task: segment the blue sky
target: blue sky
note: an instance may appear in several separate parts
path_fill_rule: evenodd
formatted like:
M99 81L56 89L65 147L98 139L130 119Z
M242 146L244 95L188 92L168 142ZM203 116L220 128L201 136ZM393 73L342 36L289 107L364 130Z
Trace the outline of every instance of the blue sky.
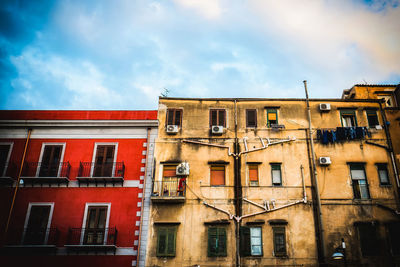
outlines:
M358 83L385 83L396 84L400 82L400 11L399 0L386 1L336 0L298 0L294 1L256 0L177 0L167 1L99 0L21 1L2 0L0 4L0 109L157 109L158 96L167 88L171 97L304 97L303 80L308 79L310 98L333 97L340 98L342 90Z

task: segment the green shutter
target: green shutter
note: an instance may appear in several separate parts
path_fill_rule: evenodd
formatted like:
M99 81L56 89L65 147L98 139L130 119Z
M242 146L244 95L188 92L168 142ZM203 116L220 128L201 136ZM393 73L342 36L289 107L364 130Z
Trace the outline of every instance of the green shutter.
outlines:
M226 239L227 239L226 232L225 228L218 228L218 245L219 243L218 252L218 256L227 256L227 252Z
M157 256L163 256L161 257L170 256L175 256L176 236L176 228L174 227L162 227L158 228L158 233L157 252Z
M175 228L170 228L168 229L167 240L168 240L167 245L167 250L166 254L169 256L175 256L175 235Z
M209 257L213 257L217 256L216 246L217 238L217 228L211 227L209 227L208 230L208 255Z
M157 252L157 256L161 256L165 255L167 244L167 229L165 228L159 228L158 231L158 235Z
M250 256L251 254L250 235L250 228L248 227L243 226L239 228L240 234L240 252L241 256Z

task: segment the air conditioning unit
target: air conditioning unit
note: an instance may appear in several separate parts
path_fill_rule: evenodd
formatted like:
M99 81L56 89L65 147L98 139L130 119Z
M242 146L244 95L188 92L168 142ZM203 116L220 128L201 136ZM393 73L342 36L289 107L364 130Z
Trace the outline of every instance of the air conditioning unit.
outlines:
M319 109L322 111L327 111L331 110L331 108L330 104L326 103L320 103L319 105Z
M189 168L189 163L185 162L181 163L176 167L176 175L181 176L185 176L189 175L189 171L190 167Z
M178 125L167 125L166 130L167 133L170 134L174 134L178 133L179 128Z
M331 162L330 157L320 157L319 160L319 164L322 165L327 165L331 164Z
M223 134L223 126L212 126L211 128L212 134Z

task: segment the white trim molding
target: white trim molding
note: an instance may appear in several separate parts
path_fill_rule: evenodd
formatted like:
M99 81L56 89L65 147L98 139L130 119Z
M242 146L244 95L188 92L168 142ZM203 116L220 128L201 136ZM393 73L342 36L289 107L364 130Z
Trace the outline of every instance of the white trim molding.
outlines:
M118 146L118 142L97 142L94 144L94 148L92 158L92 164L90 172L90 177L93 177L94 166L96 157L97 146L100 145L113 145L115 146L113 158L113 162L112 175L113 177L115 170L115 163L117 158Z
M21 243L23 244L25 239L26 229L27 228L31 212L32 205L33 206L50 206L50 210L48 218L47 227L45 228L49 229L51 225L54 208L54 202L30 202L28 206L24 224L24 228ZM47 244L49 232L47 230L46 233L44 244Z
M84 244L83 243L84 235L84 231L87 221L87 216L88 208L91 206L102 206L107 207L107 214L106 218L105 231L103 243L105 245L107 244L107 240L108 232L109 221L111 210L111 203L94 203L90 202L92 203L86 203L85 206L84 215L82 225L82 227L80 239L80 245Z
M57 175L57 177L59 177L61 170L62 164L64 157L65 150L66 144L65 142L43 142L42 145L37 167L35 177L38 177L40 172L43 155L45 147L46 146L61 145L62 147L62 149L59 164ZM40 167L39 165L40 162Z

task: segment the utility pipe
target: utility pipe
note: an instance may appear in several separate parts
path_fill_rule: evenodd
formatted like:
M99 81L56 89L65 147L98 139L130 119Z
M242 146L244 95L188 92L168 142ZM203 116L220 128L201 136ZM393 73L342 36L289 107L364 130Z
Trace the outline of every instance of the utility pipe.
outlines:
M307 112L309 125L308 130L311 148L311 152L312 166L313 173L312 175L314 182L316 195L318 219L319 231L320 250L322 255L322 260L320 257L320 261L321 259L323 264L325 261L325 251L324 232L322 216L322 212L320 196L317 176L316 163L315 155L314 150L314 143L313 141L312 130L311 113L309 103L309 99L307 87L307 81L305 80L302 82L304 83L306 98Z
M27 149L31 134L32 130L33 129L28 129L27 138L25 144L24 150L21 162L19 171L15 188L11 205L7 221L4 234L4 238L6 241L9 225L11 218L13 210L18 189L19 189L20 180L26 155Z
M303 198L305 201L306 203L307 201L306 191L304 177L303 169L304 169L303 165L300 166L301 172L302 181L303 189Z

